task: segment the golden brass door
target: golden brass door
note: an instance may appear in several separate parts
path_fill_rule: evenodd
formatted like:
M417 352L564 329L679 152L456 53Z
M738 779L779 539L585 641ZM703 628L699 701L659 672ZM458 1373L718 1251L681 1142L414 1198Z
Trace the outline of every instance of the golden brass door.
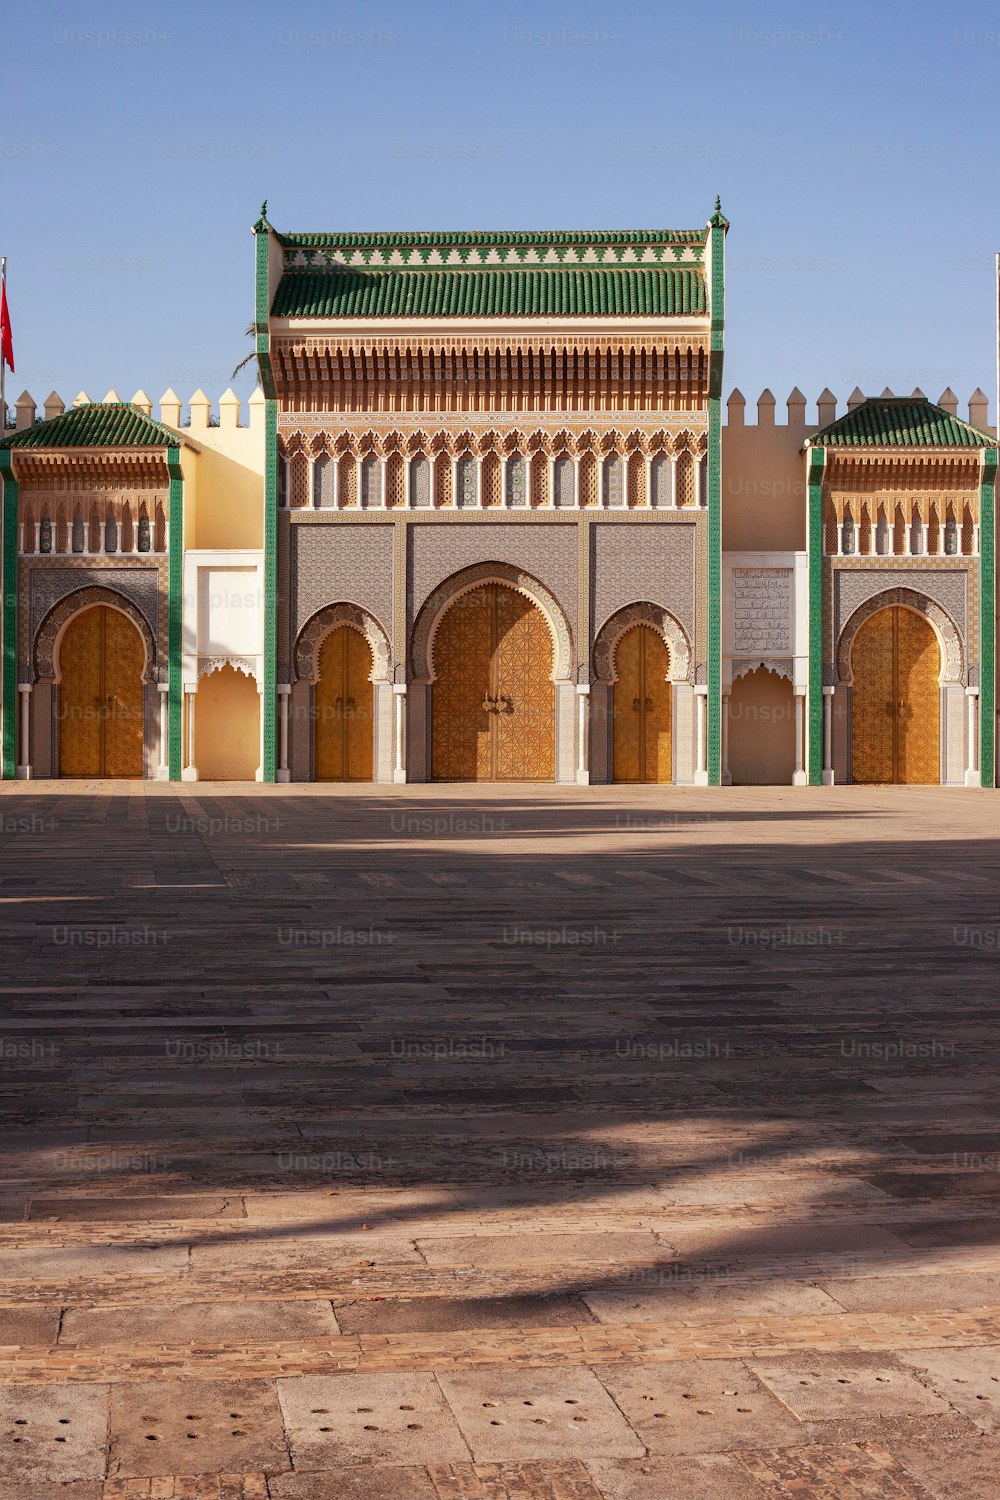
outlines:
M900 605L882 609L861 626L853 643L852 777L855 782L869 784L937 784L940 779L940 717L939 698L940 650L932 626L918 614Z
M67 627L60 646L59 748L60 774L65 777L141 778L143 774L144 723L143 682L144 647L137 628L119 611L106 605L84 610Z
M649 626L641 625L628 631L619 641L615 654L616 680L613 693L613 779L617 782L670 782L672 777L671 708L671 687L668 681L669 654L660 634Z
M373 665L371 649L361 634L349 626L337 626L320 647L319 678L314 691L315 737L315 779L319 781L368 782L373 780L374 733L374 689L370 677Z
M436 780L505 781L552 780L554 776L554 721L553 648L548 626L540 610L516 590L501 584L488 584L462 595L448 610L437 629L434 647L435 679L432 690L432 777Z

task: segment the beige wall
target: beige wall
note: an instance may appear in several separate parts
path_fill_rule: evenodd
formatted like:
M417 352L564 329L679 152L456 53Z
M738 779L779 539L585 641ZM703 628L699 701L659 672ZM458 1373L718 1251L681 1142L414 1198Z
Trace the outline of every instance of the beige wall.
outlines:
M186 549L257 549L263 545L264 403L258 392L247 404L247 425L239 426L240 402L229 392L218 401L219 427L209 427L210 403L197 393L190 400L190 426L176 429L187 442L181 451L185 491L184 539ZM164 402L160 407L164 423L175 413L176 408Z
M752 785L790 785L795 767L795 709L792 685L789 680L762 667L733 681L729 700L728 759L733 784Z
M806 506L805 457L801 450L811 429L805 424L805 406L789 405L787 425L776 425L773 399L758 402L757 425L744 425L744 408L738 392L734 392L728 403L728 422L722 432L723 550L786 551L804 550L806 543Z
M253 781L260 759L259 694L254 680L229 665L202 678L196 695L195 756L200 780L222 780Z

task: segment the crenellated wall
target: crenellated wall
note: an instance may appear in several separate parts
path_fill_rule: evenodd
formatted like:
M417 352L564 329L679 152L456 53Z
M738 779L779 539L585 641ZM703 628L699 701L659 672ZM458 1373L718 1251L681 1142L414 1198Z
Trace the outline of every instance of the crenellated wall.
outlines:
M803 446L811 435L861 404L867 398L857 387L850 395L843 410L838 411L838 399L828 388L818 396L813 415L803 394L796 386L786 399L784 421L777 422L777 404L773 393L766 388L757 399L757 423L750 425L746 419L746 398L734 388L727 401L727 422L723 429L723 550L803 550L806 544L806 488ZM990 433L988 397L978 388L968 400L968 420L973 426ZM958 399L949 387L936 403L954 415L958 414ZM878 394L888 398L897 393L886 390Z

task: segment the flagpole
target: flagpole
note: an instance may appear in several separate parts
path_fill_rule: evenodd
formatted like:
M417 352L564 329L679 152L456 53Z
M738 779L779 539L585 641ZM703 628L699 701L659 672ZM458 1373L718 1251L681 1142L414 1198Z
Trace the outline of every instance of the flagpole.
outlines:
M0 438L5 437L7 428L7 412L5 398L5 377L6 361L0 353L0 408L2 427ZM0 261L0 283L5 293L6 279L6 256L1 256Z

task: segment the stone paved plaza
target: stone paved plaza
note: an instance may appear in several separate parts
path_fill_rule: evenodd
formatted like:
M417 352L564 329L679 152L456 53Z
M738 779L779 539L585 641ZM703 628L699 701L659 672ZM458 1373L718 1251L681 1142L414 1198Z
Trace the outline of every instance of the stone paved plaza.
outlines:
M198 786L58 783L1 787L3 1160L0 1236L0 1499L469 1500L761 1500L768 1498L994 1500L1000 1469L999 1093L1000 853L996 794L933 789L701 790L671 788Z

